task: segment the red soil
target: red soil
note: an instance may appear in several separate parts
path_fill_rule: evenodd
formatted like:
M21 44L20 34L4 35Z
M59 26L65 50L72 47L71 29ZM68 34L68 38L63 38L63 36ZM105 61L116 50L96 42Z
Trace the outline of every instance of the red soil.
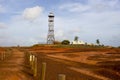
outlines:
M26 65L24 63L25 57L24 53L19 51L20 50L14 49L13 48L11 55L10 53L9 57L4 58L4 60L0 60L0 80L33 80L33 78L27 74L25 72L24 74L24 69L25 69L23 65ZM8 55L6 52L6 57ZM0 57L2 57L1 55Z
M42 62L46 62L48 64L47 69L46 80L56 80L59 73L63 73L67 76L67 80L109 80L113 79L118 80L120 79L120 70L119 68L120 64L117 63L120 63L120 49L116 49L100 48L82 48L62 48L48 47L44 46L46 47L34 47L29 49L29 51L33 52L38 58L38 63L39 69L41 68L40 66ZM101 62L104 62L108 60L110 65L105 65ZM115 61L113 62L119 61L113 66L111 66L113 64L110 61ZM101 72L102 72L105 71L104 74L105 72L104 76ZM114 70L115 67L118 70ZM109 53L114 53L112 54L107 54ZM114 71L114 75L112 74ZM101 63L101 64L99 63L100 61ZM113 77L110 76L113 75ZM106 66L108 67L103 67ZM40 74L39 72L38 74ZM39 76L40 78L40 75ZM51 75L53 76L50 76Z
M0 80L40 80L41 76L41 66L42 62L46 62L47 63L46 74L45 80L57 80L59 74L65 74L66 76L66 80L119 80L120 78L120 67L119 69L120 63L120 49L114 49L116 48L111 49L105 48L61 48L57 48L53 46L43 46L39 47L37 47L23 48L19 49L21 50L16 49L12 49L12 53L10 53L6 60L0 60ZM38 59L37 64L38 69L37 73L37 77L33 77L32 71L31 71L28 60L24 52L26 52L34 54L37 58Z

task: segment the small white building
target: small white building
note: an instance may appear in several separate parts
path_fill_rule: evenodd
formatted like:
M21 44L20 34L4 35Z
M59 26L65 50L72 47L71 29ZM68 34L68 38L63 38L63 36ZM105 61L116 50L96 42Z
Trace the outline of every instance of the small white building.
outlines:
M71 45L72 44L76 44L85 45L85 42L81 41L72 41Z

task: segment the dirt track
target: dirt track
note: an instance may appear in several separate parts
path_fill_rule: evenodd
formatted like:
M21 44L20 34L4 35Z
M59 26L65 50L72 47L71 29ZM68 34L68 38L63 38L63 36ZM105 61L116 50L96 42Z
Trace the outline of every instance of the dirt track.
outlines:
M33 78L24 72L25 70L25 66L24 68L25 63L24 65L25 58L25 54L22 52L16 49L13 49L11 55L11 56L4 60L0 60L0 80L33 80Z
M88 51L85 49L86 51L81 51L81 49L54 48L39 47L37 48L24 48L21 50L32 53L37 57L38 61L37 65L38 69L37 74L38 72L37 77L32 78L32 72L28 63L28 60L24 52L20 51L21 49L20 50L13 48L12 51L11 55L6 59L4 60L0 60L0 80L39 80L41 76L41 66L42 62L46 62L47 63L46 74L45 80L57 80L58 78L58 74L65 74L66 76L66 80L120 80L120 67L119 69L120 63L120 50L112 49L114 50L109 49L111 50L100 51L102 50L97 51L91 50L93 51Z
M95 50L94 49L94 48L89 51L89 50L85 48L86 49L82 49L84 50L73 48L74 49L64 48L52 48L36 47L38 48L33 48L28 51L30 51L34 53L37 57L38 59L38 63L39 71L40 71L42 62L46 62L47 64L46 80L57 80L58 76L58 74L65 74L66 76L66 80L120 80L120 67L119 69L120 63L120 53L119 55L120 50L112 49ZM37 73L40 74L40 72ZM37 78L36 80L38 80ZM40 75L39 76L40 78Z

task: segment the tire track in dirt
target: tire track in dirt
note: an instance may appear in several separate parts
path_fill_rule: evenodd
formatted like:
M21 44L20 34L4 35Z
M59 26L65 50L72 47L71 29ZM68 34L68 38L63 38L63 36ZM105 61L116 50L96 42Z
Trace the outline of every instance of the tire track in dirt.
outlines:
M17 49L12 49L12 51L11 55L9 59L6 59L2 61L1 59L0 62L0 80L33 80L33 77L23 71L25 70L24 64L25 65L24 61L25 63L25 56L24 52L22 52Z
M75 67L77 63L72 64L74 63L68 61L62 60L59 61L59 59L57 59L44 55L46 54L38 53L40 54L35 54L37 57L39 62L38 66L39 68L38 72L39 71L41 70L41 66L42 62L46 62L47 64L46 72L47 70L46 75L46 80L56 80L58 78L58 74L65 74L66 76L66 80L102 80L100 79L97 77L96 77L89 75L83 74L85 73L78 72L69 68L70 66L75 64ZM42 74L40 73L39 73L40 75ZM37 78L36 80L38 80Z

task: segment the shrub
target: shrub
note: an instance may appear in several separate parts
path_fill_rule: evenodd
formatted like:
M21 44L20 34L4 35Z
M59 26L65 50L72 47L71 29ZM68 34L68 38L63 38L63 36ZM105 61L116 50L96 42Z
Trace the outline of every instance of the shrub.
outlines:
M64 40L63 39L62 44L67 45L71 44L70 43L70 41L68 40Z

